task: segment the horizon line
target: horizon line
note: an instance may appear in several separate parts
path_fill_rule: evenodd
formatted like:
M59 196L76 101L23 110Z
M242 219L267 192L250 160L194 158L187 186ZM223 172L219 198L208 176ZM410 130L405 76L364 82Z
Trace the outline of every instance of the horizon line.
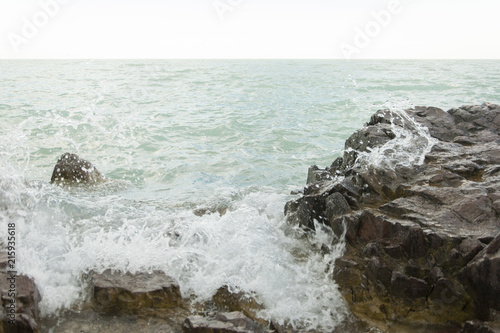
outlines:
M85 57L63 58L59 58L0 58L0 61L5 60L81 60L85 60L89 61L94 60L329 60L352 61L371 61L378 60L376 61L410 60L429 60L434 61L441 60L445 61L456 60L462 61L483 60L493 61L496 60L500 60L500 58L368 58L356 59L334 58L280 58L245 58L241 57L229 58L189 58L191 57L185 58L125 58L103 57Z

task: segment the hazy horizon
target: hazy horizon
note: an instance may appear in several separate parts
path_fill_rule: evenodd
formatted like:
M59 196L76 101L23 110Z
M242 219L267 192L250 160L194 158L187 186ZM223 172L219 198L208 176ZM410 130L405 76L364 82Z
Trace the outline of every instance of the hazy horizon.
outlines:
M301 0L193 0L187 3L176 0L123 1L113 0L102 1L92 0L29 0L21 2L1 2L0 7L0 59L381 59L433 59L500 59L500 45L495 42L500 32L496 17L500 4L493 0L480 0L473 2L466 0L442 0L438 3L427 0L359 0L355 4L343 1Z

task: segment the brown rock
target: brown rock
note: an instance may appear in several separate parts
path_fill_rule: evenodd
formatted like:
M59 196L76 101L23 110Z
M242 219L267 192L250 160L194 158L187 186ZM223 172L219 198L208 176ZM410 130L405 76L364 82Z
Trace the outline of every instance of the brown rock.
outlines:
M493 312L500 311L500 261L499 246L500 217L500 105L487 104L461 107L446 112L434 107L418 107L398 113L383 109L374 114L364 128L354 133L345 143L346 152L323 171L317 167L311 168L303 197L287 204L286 213L291 222L312 229L315 222L328 224L338 237L345 235L346 247L344 255L335 262L333 276L355 315L368 320L394 321L411 325L419 324L463 326L466 321L473 319L491 319ZM404 129L415 134L419 132L415 122L428 128L428 133L437 140L421 165L400 168L395 160L394 167L385 167L357 161L359 155L398 139L397 133ZM415 144L428 141L423 139Z
M429 295L430 289L426 282L423 280L412 277L408 277L398 272L393 272L391 279L391 293L397 297L408 298L424 298Z
M51 183L62 184L92 184L104 180L103 176L94 166L91 162L81 159L78 155L69 153L64 153L59 158L54 168L51 179Z
M256 301L255 297L248 293L242 292L231 292L228 286L224 286L220 288L212 298L215 304L220 311L225 312L240 312L251 319L257 321L264 323L264 321L258 318L257 314L259 310L265 309L264 307Z
M240 312L221 312L208 317L200 316L189 316L185 321L183 325L183 332L186 333L264 333L266 330L256 322L250 319Z
M464 326L460 333L499 333L500 331L500 326L496 323L487 323L476 320L472 320L474 321L467 321Z
M14 272L0 272L0 292L2 303L0 310L0 319L1 317L0 328L0 332L39 332L39 315L38 304L41 299L38 289L32 279L22 275L18 275Z
M479 319L488 320L491 316L490 309L500 311L500 234L498 234L493 241L472 260L460 273L472 291L478 313Z
M137 274L114 272L107 270L100 274L94 274L93 279L93 301L97 309L102 312L108 314L136 314L147 309L158 309L158 310L183 307L183 301L178 283L173 279L160 271L155 271L151 274L145 273L137 273Z

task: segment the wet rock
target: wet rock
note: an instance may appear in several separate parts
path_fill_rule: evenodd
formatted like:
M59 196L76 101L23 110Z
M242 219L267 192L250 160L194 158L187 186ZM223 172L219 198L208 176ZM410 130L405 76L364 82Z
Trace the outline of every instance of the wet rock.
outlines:
M493 241L470 262L460 272L462 277L465 281L472 292L478 314L479 319L486 320L491 319L491 310L500 311L500 234L498 234Z
M463 180L465 180L465 178L455 173L448 171L446 171L430 178L429 180L429 184L434 186L451 187L457 187L461 185Z
M147 273L137 273L137 274L114 272L107 270L100 274L94 274L93 279L93 300L95 308L100 312L111 315L124 314L136 314L147 311L151 316L162 312L162 310L174 308L181 308L184 306L178 283L173 279L160 271L155 271L151 274Z
M456 137L464 134L464 132L458 128L452 115L438 108L432 107L425 107L419 106L414 109L409 111L410 115L414 116L413 118L422 125L428 128L430 135L442 141L452 141Z
M499 333L500 331L500 325L499 325L495 323L487 323L476 320L472 320L474 321L467 321L464 326L460 333Z
M430 289L426 282L423 280L412 277L406 276L398 272L393 272L391 279L391 289L393 295L397 297L412 298L424 298L428 296Z
M187 310L176 308L164 310L161 315L149 316L147 314L141 315L120 315L112 316L106 315L90 310L62 313L56 318L52 318L42 321L41 332L62 333L119 333L123 332L146 333L154 332L169 333L182 333L182 325L185 319L190 314Z
M351 208L348 202L345 197L341 193L335 192L327 197L325 201L326 205L326 218L329 220L337 216L344 215L351 212Z
M225 215L227 211L228 207L223 205L218 205L220 206L198 208L192 211L195 215L200 217L205 215L209 215L214 213L218 213L220 217L221 216Z
M78 155L69 153L63 153L59 158L54 168L51 179L51 183L62 184L92 184L104 180L104 176L99 172L91 162L81 159Z
M486 103L482 105L460 107L446 111L431 107L418 107L400 112L381 110L374 114L364 128L354 133L346 142L344 154L333 162L328 169L311 168L303 197L286 204L286 215L290 222L312 229L319 223L330 226L339 239L345 234L346 249L343 256L335 261L332 275L354 314L371 322L381 322L381 328L389 322L396 322L406 325L429 325L461 327L468 321L475 319L500 321L492 314L500 312L500 254L498 249L500 225L500 106ZM401 139L401 132L417 136L415 146L429 141L417 137L428 133L435 139L434 146L425 155L424 163L410 167L387 163L372 164L364 158L360 165L358 157Z
M17 272L2 271L0 274L0 292L2 303L0 310L0 332L39 332L39 315L38 304L41 300L38 289L32 279L23 275L17 275Z
M248 293L241 291L235 292L231 291L228 286L224 286L220 288L212 298L215 304L220 311L225 312L240 312L252 320L260 322L262 325L266 322L258 318L257 312L265 308L259 303L258 303L254 296Z
M210 316L197 316L199 315L190 316L186 319L183 325L183 332L186 333L260 333L268 332L263 327L256 322L250 319L240 312L220 312L222 313L217 313Z
M352 167L360 152L369 152L369 150L377 146L381 146L387 142L395 138L391 125L384 123L378 123L376 127L370 125L362 129L357 131L346 140L345 147L346 152L343 158L342 168Z

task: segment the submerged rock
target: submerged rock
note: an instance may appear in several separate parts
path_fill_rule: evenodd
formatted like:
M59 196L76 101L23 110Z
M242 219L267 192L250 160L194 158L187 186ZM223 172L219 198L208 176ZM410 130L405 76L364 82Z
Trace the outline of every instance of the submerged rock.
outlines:
M104 176L99 172L91 162L81 159L78 155L69 153L63 153L59 158L54 168L51 179L51 183L62 184L92 184L105 180Z
M333 277L354 314L385 329L395 323L427 327L439 325L451 327L463 326L469 319L494 320L494 314L500 311L500 249L500 113L500 105L484 104L480 106L465 106L447 111L430 107L420 107L400 112L381 110L374 114L364 128L353 134L346 142L345 153L328 168L311 167L303 197L286 204L285 211L289 222L313 229L318 222L330 226L340 239L345 234L346 248L344 255L335 262Z

